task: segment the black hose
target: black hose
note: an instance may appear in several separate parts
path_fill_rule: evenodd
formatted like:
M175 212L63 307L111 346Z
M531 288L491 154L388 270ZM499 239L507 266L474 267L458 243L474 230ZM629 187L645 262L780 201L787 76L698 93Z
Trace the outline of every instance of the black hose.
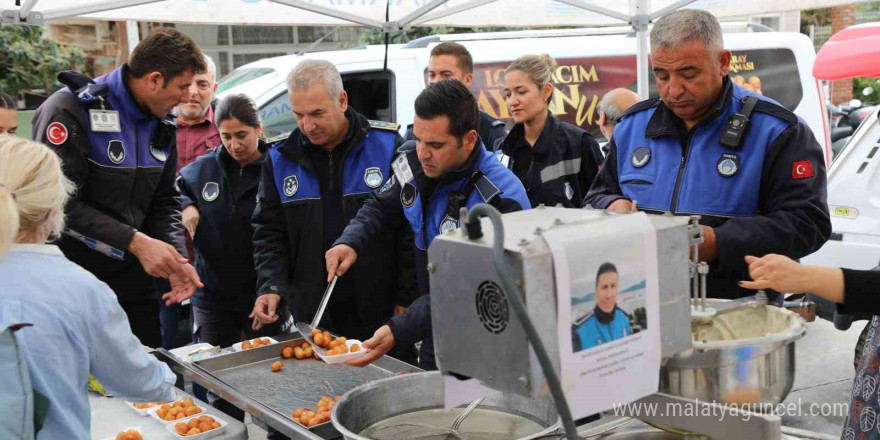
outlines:
M544 374L564 427L568 440L578 440L577 431L559 379L552 364L548 354L525 308L521 295L520 289L514 284L510 269L504 259L504 231L500 212L490 205L482 203L476 205L468 212L466 224L470 239L474 239L483 236L479 225L481 217L488 217L491 221L494 229L493 252L495 270L505 292L510 292L507 297L513 309L521 323L529 341L532 345Z

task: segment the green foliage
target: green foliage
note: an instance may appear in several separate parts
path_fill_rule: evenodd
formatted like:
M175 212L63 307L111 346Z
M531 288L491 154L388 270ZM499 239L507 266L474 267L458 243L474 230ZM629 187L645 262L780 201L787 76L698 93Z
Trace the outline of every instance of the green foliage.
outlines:
M13 94L26 90L37 89L45 89L49 94L63 87L55 78L61 70L82 70L85 63L85 55L77 48L62 45L44 36L42 27L17 25L0 25L0 90Z
M398 44L405 43L423 37L433 35L455 33L469 33L496 32L517 30L520 28L488 27L469 28L461 27L414 27L404 31L392 34L389 40L389 44ZM359 44L384 44L384 36L382 32L376 29L370 28L362 31L360 38Z
M853 78L853 98L861 100L866 105L872 105L880 103L880 83L877 78L855 77L857 78ZM863 90L868 87L872 88L873 92L866 96L863 94Z

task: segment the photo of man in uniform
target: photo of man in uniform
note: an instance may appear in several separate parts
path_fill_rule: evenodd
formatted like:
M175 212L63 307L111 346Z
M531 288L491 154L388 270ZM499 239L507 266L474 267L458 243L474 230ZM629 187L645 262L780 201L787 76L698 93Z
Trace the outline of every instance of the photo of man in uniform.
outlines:
M595 306L592 312L572 324L572 335L573 351L577 352L598 346L633 334L630 322L630 316L617 305L618 288L619 278L616 266L609 262L604 262L598 269L596 279Z

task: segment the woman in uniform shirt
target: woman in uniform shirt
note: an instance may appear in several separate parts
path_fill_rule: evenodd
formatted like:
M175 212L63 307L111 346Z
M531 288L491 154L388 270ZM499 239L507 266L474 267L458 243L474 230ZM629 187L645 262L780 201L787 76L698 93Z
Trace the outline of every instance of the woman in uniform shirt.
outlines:
M181 194L183 224L194 239L195 267L206 287L197 290L193 298L194 337L199 342L205 342L216 346L227 347L246 338L254 337L248 315L256 298L256 276L253 260L251 217L255 208L262 164L267 147L261 139L262 129L258 109L252 100L244 95L238 94L225 97L215 108L215 122L223 144L182 169L178 184Z
M522 55L506 69L504 88L508 107L515 125L500 146L508 167L516 174L526 189L532 206L543 205L582 208L582 201L589 189L601 163L602 157L597 143L590 134L577 126L556 120L549 108L553 90L552 78L557 64L549 55Z

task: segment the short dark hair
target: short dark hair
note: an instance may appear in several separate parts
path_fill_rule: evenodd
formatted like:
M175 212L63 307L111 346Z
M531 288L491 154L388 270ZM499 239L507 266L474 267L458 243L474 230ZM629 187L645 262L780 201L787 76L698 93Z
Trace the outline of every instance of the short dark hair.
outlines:
M472 130L476 130L479 117L479 112L476 99L466 86L457 80L447 79L428 85L417 97L415 101L415 113L419 118L430 120L446 115L449 119L449 133L459 139Z
M606 273L617 273L617 270L614 264L609 262L604 262L599 268L597 272L596 279L596 283L598 286L598 280L600 276Z
M6 93L0 90L0 109L4 109L17 110L17 106L16 101L13 97Z
M457 67L466 73L473 73L473 59L469 51L461 44L454 42L444 42L434 47L431 51L430 57L445 55L450 55L456 57L457 61Z
M215 123L218 128L222 121L234 118L246 125L253 128L258 128L261 124L259 112L257 106L251 98L244 94L234 94L225 97L219 103L215 111Z
M128 63L129 73L135 78L140 78L152 72L157 71L163 75L166 85L174 78L189 70L193 73L205 72L207 68L203 53L195 42L188 36L173 28L161 27L156 29L135 47Z

